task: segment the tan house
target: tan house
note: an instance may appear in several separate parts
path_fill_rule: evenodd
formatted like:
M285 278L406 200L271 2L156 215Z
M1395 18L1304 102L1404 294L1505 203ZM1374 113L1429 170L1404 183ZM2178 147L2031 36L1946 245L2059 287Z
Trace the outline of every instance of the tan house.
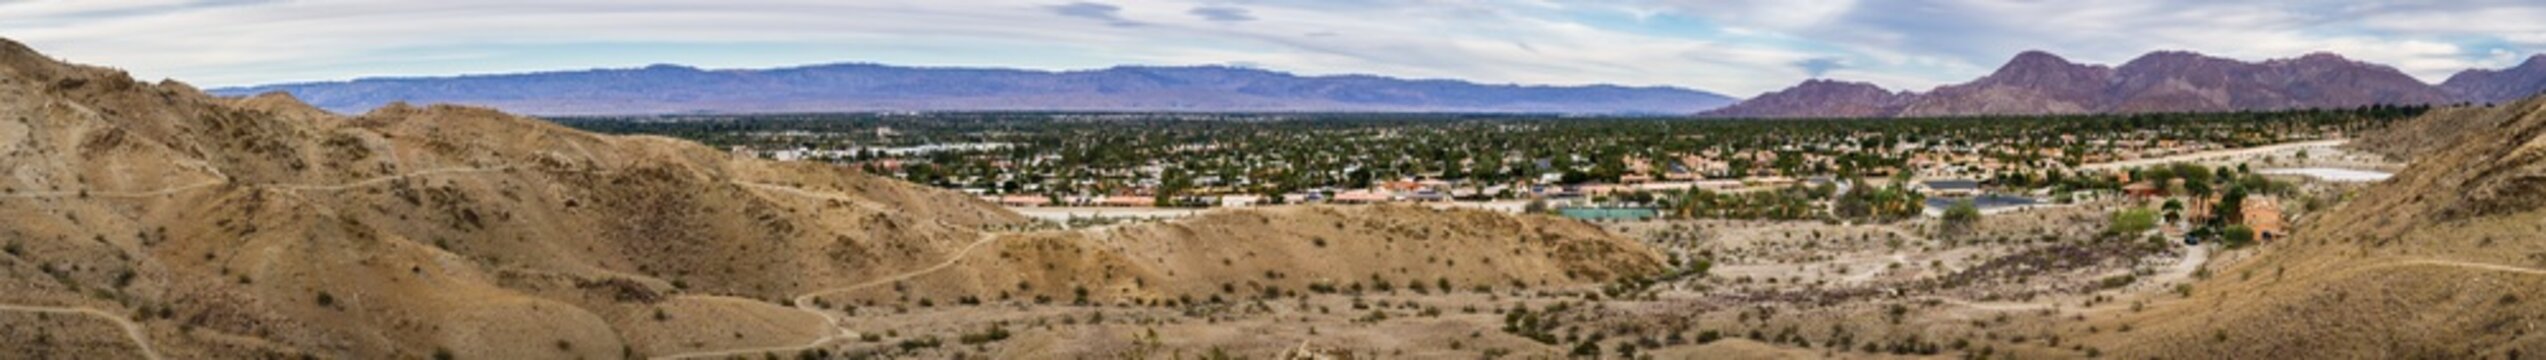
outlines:
M2287 235L2285 219L2280 205L2277 199L2268 197L2250 197L2243 200L2241 212L2243 217L2240 221L2248 227L2255 230L2258 240L2277 240Z

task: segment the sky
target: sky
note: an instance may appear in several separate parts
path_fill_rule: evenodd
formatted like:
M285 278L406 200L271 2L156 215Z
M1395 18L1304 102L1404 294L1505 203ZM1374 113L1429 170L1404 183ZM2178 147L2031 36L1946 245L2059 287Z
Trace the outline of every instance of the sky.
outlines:
M2051 0L1024 0L721 0L717 1L351 0L0 0L0 34L66 60L119 67L143 79L174 78L204 87L358 78L637 67L661 62L712 68L758 68L842 62L1067 70L1130 65L1233 65L1314 75L1361 74L1545 85L1606 84L1676 86L1746 97L1813 78L1865 81L1896 89L1920 90L1985 75L2019 51L2044 50L2084 63L2119 64L2153 50L2187 50L2251 61L2327 52L2391 66L2433 83L2461 69L2510 67L2546 46L2546 0L2399 1Z

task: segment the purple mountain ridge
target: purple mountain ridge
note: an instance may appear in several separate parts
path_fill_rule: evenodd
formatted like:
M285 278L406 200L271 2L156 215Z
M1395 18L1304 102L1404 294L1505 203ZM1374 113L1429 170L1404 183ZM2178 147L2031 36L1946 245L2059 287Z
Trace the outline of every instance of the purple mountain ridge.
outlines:
M909 111L1149 111L1172 112L1453 112L1508 113L1693 114L1728 104L1736 99L1713 93L1672 87L1486 85L1454 80L1411 80L1367 75L1303 76L1257 69L1217 66L1173 67L1126 66L1097 70L1055 72L983 68L927 68L864 64L833 64L757 70L708 70L676 65L658 65L640 68L439 77L380 78L213 89L214 94L238 96L280 91L336 113L359 113L393 102L470 104L535 115L596 115Z
M2249 62L2178 51L2152 52L2116 67L2074 63L2045 51L2023 51L1990 75L1964 83L1941 86L1926 92L1892 92L1865 83L1835 87L1832 80L1814 80L1703 114L1709 117L1760 118L1923 117L2116 113L2209 112L2400 105L2439 104L2521 98L2546 88L2546 60L2534 60L2518 68L2500 71L2476 70L2460 74L2442 87L2426 84L2392 67L2353 60L2329 53L2315 53L2296 58Z

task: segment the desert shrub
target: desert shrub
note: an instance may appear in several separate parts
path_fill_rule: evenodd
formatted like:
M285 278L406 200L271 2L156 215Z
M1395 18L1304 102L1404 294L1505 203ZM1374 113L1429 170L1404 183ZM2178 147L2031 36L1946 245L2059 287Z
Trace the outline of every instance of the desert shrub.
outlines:
M1968 199L1956 201L1945 210L1942 217L1944 230L1949 233L1959 234L1970 230L1978 221L1981 215L1974 202Z
M2242 225L2233 225L2224 229L2221 233L2222 242L2229 248L2241 248L2250 244L2256 239L2256 231L2248 226Z
M2133 235L2141 234L2156 228L2159 219L2156 212L2148 209L2140 208L2131 208L2118 211L2112 215L2110 224L2107 231L2108 234L2127 237Z

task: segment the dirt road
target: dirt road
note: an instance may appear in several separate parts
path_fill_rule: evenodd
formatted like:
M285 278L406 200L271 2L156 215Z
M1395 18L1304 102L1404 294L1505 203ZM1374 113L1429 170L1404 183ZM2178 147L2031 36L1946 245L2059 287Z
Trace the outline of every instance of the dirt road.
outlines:
M126 336L137 345L139 350L145 358L153 360L162 359L150 342L140 325L122 316L101 310L79 307L61 307L0 304L0 311L28 312L81 315L92 316L106 319L114 323L124 331Z

